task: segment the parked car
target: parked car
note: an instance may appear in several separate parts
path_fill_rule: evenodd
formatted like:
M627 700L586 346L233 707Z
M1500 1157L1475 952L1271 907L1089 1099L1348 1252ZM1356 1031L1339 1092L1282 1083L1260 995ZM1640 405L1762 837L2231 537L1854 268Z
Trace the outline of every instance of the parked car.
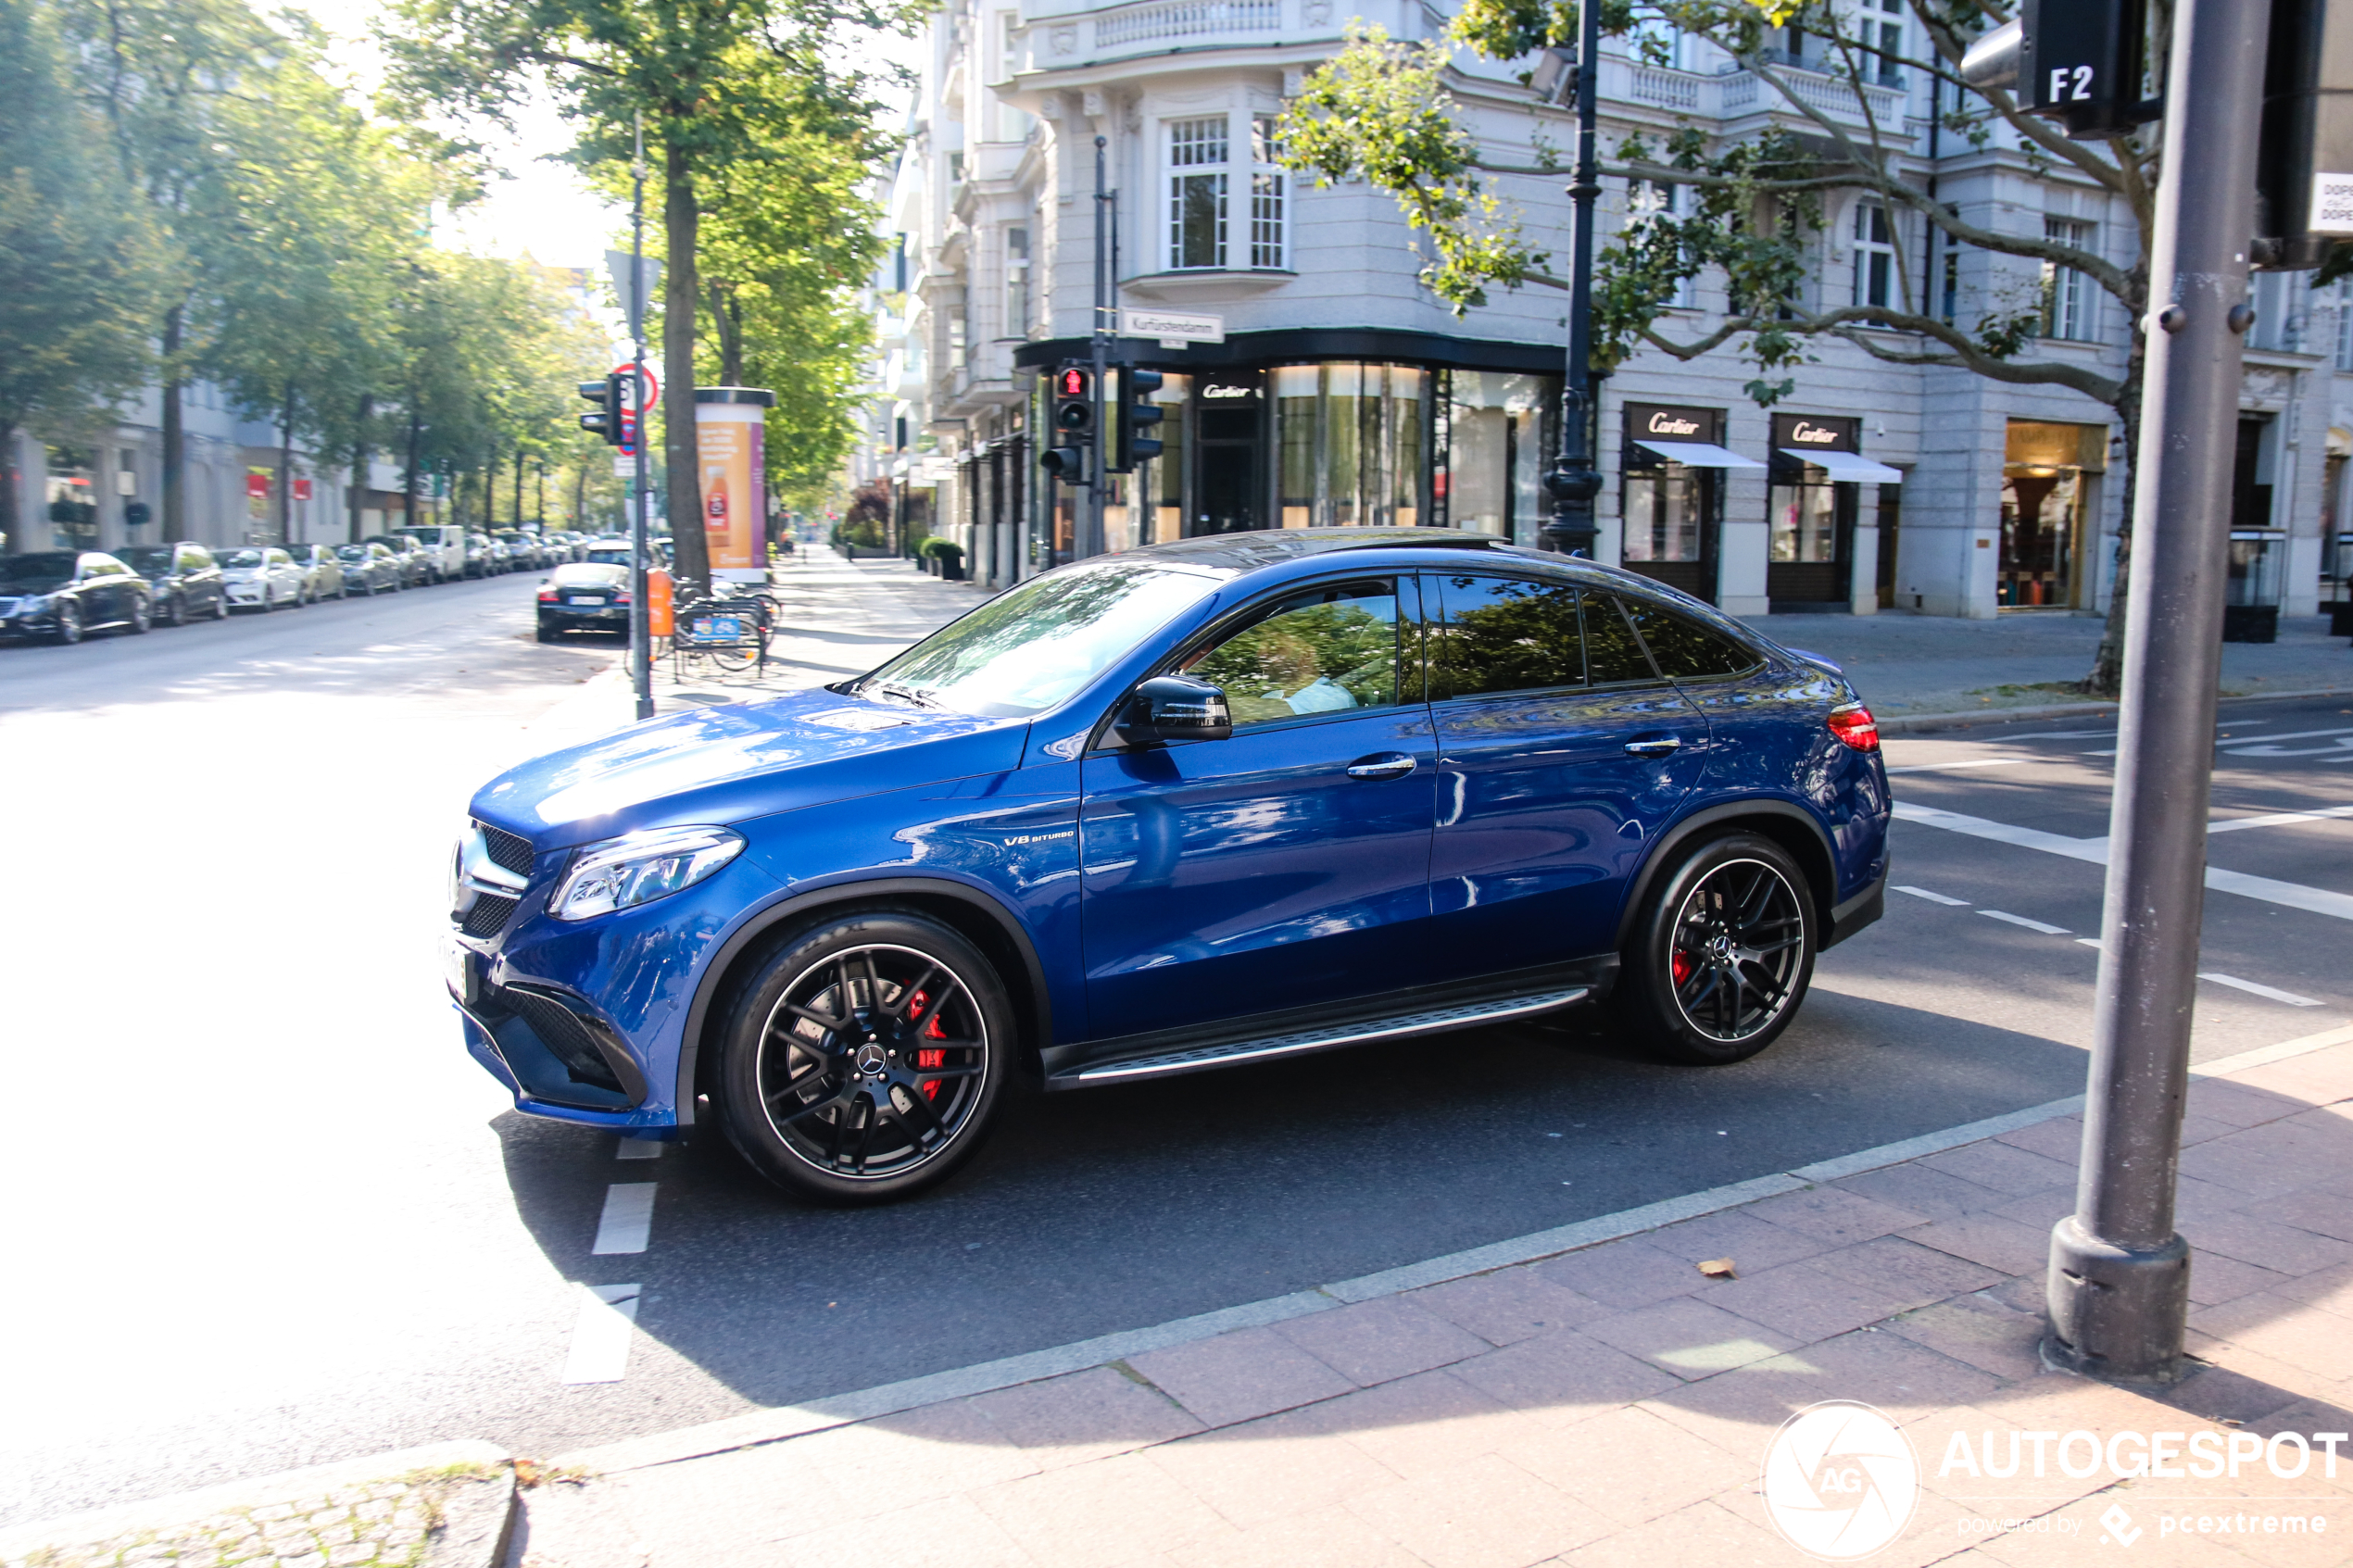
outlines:
M415 540L425 553L431 564L430 581L435 583L463 576L465 529L452 524L411 524L394 529L392 533Z
M233 609L250 609L265 613L283 604L299 608L306 600L304 573L282 546L226 547L215 556L221 567L229 606Z
M316 544L290 544L284 547L296 565L304 574L304 602L314 604L324 598L344 598L346 592L339 561L333 546Z
M555 563L537 534L526 531L509 530L499 532L495 537L507 547L513 570L541 570Z
M347 592L359 592L371 596L382 592L398 591L404 584L403 562L391 549L380 542L371 541L336 546L335 553Z
M173 544L124 546L111 553L149 583L152 619L163 625L178 626L200 618L223 619L228 612L224 578L211 553L202 545L184 541Z
M427 585L434 581L434 558L421 543L406 534L370 535L363 542L382 544L392 553L401 566L401 584L404 588Z
M0 557L0 632L21 636L44 637L63 644L79 643L88 632L113 629L144 634L152 624L151 588L146 579L112 555L100 552L44 551Z
M628 631L630 609L629 573L625 566L569 562L557 568L542 583L537 597L537 638L549 643L563 632L576 630Z
M1669 1063L1730 1064L1767 1047L1800 1008L1818 953L1880 917L1891 803L1872 718L1843 674L1635 573L1446 530L1320 528L1203 536L1079 562L1020 583L864 676L773 700L685 711L522 764L478 792L456 858L448 972L469 1049L529 1113L646 1135L711 1123L769 1180L819 1201L865 1203L919 1192L958 1169L988 1133L1015 1073L1056 1090L1119 1084L1551 1012L1607 998L1622 1035Z

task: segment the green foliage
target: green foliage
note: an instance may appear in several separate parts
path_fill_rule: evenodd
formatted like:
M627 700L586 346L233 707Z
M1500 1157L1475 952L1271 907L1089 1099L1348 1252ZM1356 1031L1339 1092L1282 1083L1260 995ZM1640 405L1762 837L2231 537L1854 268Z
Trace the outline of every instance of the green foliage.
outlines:
M948 560L961 560L964 553L963 546L951 539L935 535L925 537L917 543L916 553L920 558Z
M1186 673L1218 685L1227 696L1230 711L1237 723L1264 721L1326 708L1386 706L1397 701L1397 625L1393 619L1377 615L1358 604L1343 601L1292 609L1268 618L1222 644L1190 667ZM1293 702L1312 687L1346 693L1346 703L1330 696L1298 707Z

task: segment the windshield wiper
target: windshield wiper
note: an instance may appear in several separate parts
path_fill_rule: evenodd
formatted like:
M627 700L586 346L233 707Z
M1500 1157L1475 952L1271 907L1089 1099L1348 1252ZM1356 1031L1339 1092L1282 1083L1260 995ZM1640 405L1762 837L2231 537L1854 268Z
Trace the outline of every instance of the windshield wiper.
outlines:
M937 709L945 706L926 693L897 684L877 682L874 689L887 696L902 699L914 706Z

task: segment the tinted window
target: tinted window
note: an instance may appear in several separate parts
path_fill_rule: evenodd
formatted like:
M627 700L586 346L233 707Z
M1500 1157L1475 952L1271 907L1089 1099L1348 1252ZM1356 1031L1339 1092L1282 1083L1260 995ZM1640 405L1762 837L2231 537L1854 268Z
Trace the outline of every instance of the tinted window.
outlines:
M1498 577L1450 575L1442 581L1443 615L1433 655L1433 695L1437 698L1580 685L1586 678L1579 628L1578 591L1573 587Z
M1584 596L1585 648L1591 680L1595 685L1650 681L1656 678L1647 655L1611 596L1589 593Z
M184 571L199 571L211 568L213 562L209 553L199 546L182 546L180 555L181 569Z
M1624 600L1626 610L1640 631L1662 673L1676 679L1707 678L1742 673L1756 667L1760 661L1755 654L1730 638L1690 617L1642 600Z
M1397 702L1401 620L1395 582L1382 581L1330 586L1286 597L1270 606L1254 622L1187 663L1186 672L1224 689L1236 727L1327 712L1392 706Z
M143 572L163 572L172 569L173 553L170 546L126 546L119 553L119 558L134 570Z

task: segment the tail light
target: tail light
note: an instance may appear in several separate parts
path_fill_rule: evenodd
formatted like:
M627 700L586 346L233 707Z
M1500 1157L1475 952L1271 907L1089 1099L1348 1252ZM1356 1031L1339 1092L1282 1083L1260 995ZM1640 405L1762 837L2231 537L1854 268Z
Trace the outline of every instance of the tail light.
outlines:
M542 590L537 596L539 603L554 603L560 601L560 594L555 590L551 588Z
M1877 752L1880 748L1880 735L1876 722L1867 707L1857 704L1834 709L1828 715L1827 725L1838 740L1850 748L1862 752Z
M625 592L615 594L612 603L621 606L629 606L632 602L631 596Z

